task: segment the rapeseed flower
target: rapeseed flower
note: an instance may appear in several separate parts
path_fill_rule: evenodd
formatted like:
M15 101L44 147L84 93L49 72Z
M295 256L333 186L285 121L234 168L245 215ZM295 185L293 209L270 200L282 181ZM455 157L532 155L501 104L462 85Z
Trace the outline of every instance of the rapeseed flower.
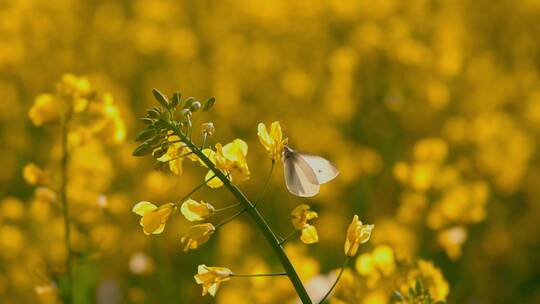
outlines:
M316 229L314 226L307 223L308 221L318 217L318 215L315 211L311 211L309 206L305 204L301 204L294 209L291 213L291 218L294 228L301 231L301 241L307 244L312 244L318 242L318 234Z
M370 238L374 225L363 225L361 221L359 220L357 215L354 215L353 219L348 229L345 243L344 247L344 251L347 256L352 256L356 255L359 245L367 242Z
M180 209L185 218L189 221L201 221L212 215L216 209L210 204L202 201L200 203L192 199L188 199L182 204Z
M282 129L279 121L272 122L269 133L268 133L265 123L258 123L258 130L257 134L260 142L268 152L271 160L276 161L281 160L284 146L287 144L287 138L284 139Z
M151 234L159 234L163 232L165 225L171 214L175 212L176 208L175 204L171 203L164 204L158 207L150 202L145 201L141 201L134 206L132 210L135 213L141 216L140 224L143 228L143 232L148 235Z
M215 227L210 223L206 223L204 224L200 224L192 226L189 230L181 239L181 243L186 243L183 251L187 251L190 249L196 249L208 241L210 237L215 231Z
M202 294L203 296L208 293L213 296L215 296L220 286L221 282L229 280L232 273L230 269L222 267L209 267L203 264L198 266L198 274L194 276L197 284L202 284L203 290Z

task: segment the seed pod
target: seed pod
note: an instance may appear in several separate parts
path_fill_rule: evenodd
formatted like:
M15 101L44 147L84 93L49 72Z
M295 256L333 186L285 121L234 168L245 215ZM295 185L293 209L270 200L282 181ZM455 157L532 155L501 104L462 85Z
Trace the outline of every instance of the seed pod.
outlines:
M211 97L207 100L204 103L203 107L203 111L207 111L211 109L213 106L215 102L215 97L211 96L213 97Z

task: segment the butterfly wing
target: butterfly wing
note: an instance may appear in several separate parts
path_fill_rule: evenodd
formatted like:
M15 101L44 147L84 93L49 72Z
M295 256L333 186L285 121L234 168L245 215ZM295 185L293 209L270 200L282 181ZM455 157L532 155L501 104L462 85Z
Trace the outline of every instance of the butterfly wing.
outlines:
M311 169L316 178L315 184L322 184L326 183L330 181L339 175L339 171L331 162L324 158L319 156L301 153L297 153L298 157L305 161L303 162L308 165Z
M316 183L312 183L317 180L317 179L314 173L305 161L298 154L294 153L284 159L284 172L287 189L294 195L302 197L311 197L316 195L319 191L320 186Z

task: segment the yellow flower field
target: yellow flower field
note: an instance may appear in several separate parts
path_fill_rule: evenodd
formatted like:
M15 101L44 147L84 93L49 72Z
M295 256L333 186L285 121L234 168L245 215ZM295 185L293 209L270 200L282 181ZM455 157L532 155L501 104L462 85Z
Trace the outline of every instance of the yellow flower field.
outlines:
M204 303L235 304L307 303L414 304L457 303L540 303L540 236L540 0L463 0L195 1L179 0L85 1L0 0L0 290L0 303L101 303Z

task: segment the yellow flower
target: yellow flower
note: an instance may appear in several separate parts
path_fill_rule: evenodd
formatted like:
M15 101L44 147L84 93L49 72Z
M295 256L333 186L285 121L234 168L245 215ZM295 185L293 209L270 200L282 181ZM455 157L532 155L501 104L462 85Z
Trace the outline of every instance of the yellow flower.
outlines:
M301 241L307 244L312 244L318 242L318 236L316 228L314 226L307 223L308 221L318 217L318 214L315 212L310 210L310 206L303 204L301 204L294 209L291 213L291 218L293 226L298 230L301 230Z
M291 213L291 217L293 225L297 230L300 230L308 223L306 222L310 220L318 217L318 215L315 211L311 211L309 206L305 204L301 204L296 207Z
M462 247L468 236L467 230L462 226L457 226L448 228L439 232L437 238L439 245L444 248L446 252L450 259L454 261L458 260L461 256L462 252Z
M197 284L202 284L203 290L202 294L203 296L208 293L214 297L220 286L221 282L229 280L231 275L232 275L232 271L226 268L222 267L208 267L205 265L198 265L198 274L194 276Z
M357 215L354 215L353 219L348 229L345 243L344 247L344 251L347 256L352 256L356 255L359 245L365 243L369 240L374 225L363 225L361 221L359 220Z
M422 281L426 283L428 289L434 301L446 301L449 291L449 284L445 279L440 269L436 268L432 262L423 260L419 260L418 265L421 275Z
M32 163L29 163L24 167L23 172L23 177L26 182L30 185L47 185L49 181L49 174L45 171L40 168L36 165Z
M200 224L192 226L189 230L186 235L181 238L181 242L186 244L183 251L187 251L190 249L196 249L200 246L208 241L210 237L215 231L215 227L210 223L206 223L204 224Z
M62 115L63 108L61 103L56 100L52 95L48 94L41 94L36 97L34 103L28 113L30 119L35 126L40 126L46 124L52 124L60 122Z
M152 234L159 234L163 232L166 222L170 216L176 209L175 204L171 203L164 204L158 207L150 202L145 201L141 201L134 206L132 210L135 213L141 216L140 224L143 228L143 232L147 235Z
M120 114L119 108L115 105L114 100L111 94L105 94L102 101L96 101L91 103L89 113L90 113L96 116L93 131L98 136L107 142L114 143L119 143L123 142L126 136L127 132L125 124Z
M188 199L182 204L181 208L181 212L188 221L201 221L208 217L214 213L215 209L211 204L201 201L200 203L192 199Z
M249 178L250 172L248 167L246 158L248 150L248 146L246 142L240 139L236 139L222 147L221 144L216 144L216 165L218 169L224 170L228 172L232 175L232 179L237 183L239 183Z
M378 269L386 276L390 275L395 269L395 262L394 251L390 246L386 245L379 245L373 250L372 254L373 260Z
M248 148L247 143L240 139L235 139L234 141L229 143L224 146L220 144L216 144L216 151L209 149L205 149L202 151L218 169L228 176L229 180L233 180L238 184L250 177L250 173L246 159ZM211 169L205 176L205 180L208 181L207 185L213 188L218 188L224 185L217 177L210 180L214 175ZM207 167L205 163L199 160L204 167Z
M268 133L265 123L258 123L258 132L257 134L261 143L268 152L270 157L273 161L277 161L281 160L283 148L287 143L287 138L283 139L283 133L279 121L276 121L271 124L270 133Z
M188 148L185 143L181 142L179 136L173 135L168 137L168 141L171 143L168 147L166 153L157 159L158 161L163 162L168 162L171 172L177 175L181 175L183 171L182 164L184 158L188 158L195 161L198 160L195 155L191 153L191 149Z
M66 95L70 95L76 97L80 97L90 95L92 91L91 85L88 79L84 77L79 77L69 73L63 75L61 81L58 85L58 91Z

